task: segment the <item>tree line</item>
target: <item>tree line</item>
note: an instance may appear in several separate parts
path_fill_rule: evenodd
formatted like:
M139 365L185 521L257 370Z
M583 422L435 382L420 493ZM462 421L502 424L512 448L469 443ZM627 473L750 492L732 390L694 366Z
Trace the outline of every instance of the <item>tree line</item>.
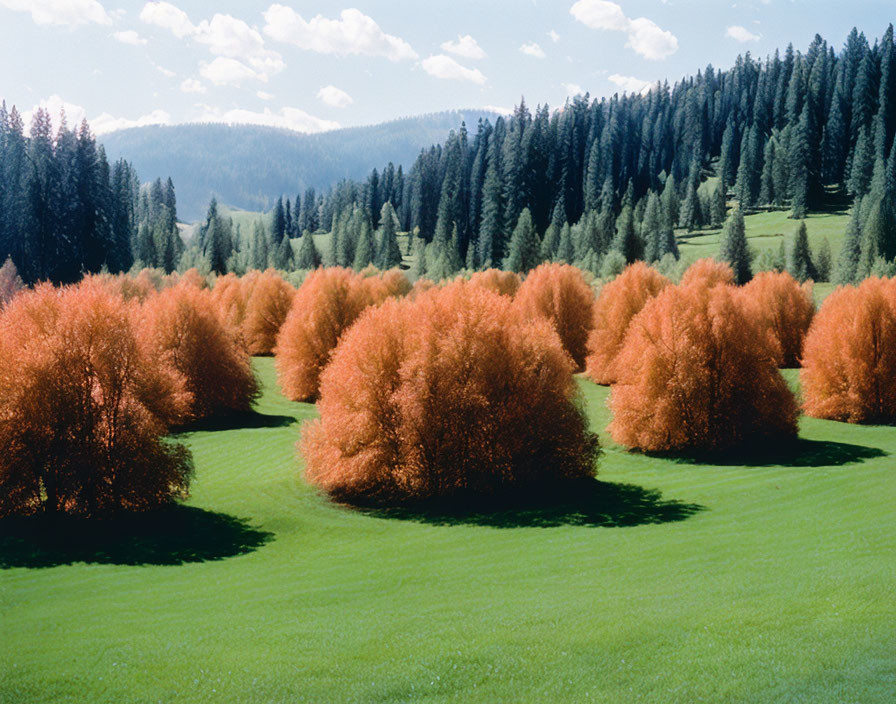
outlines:
M44 280L60 283L75 282L86 274L107 270L116 273L129 270L136 262L174 271L184 249L178 231L174 186L170 179L142 187L132 165L122 158L110 166L102 146L98 145L85 120L77 129L69 129L63 112L58 130L54 131L50 114L42 108L34 113L27 136L21 113L4 102L0 104L0 262L10 258L26 284Z
M544 261L565 261L595 272L617 273L625 263L642 259L651 262L678 258L675 228L721 227L729 217L728 204L733 197L743 215L761 209L789 209L794 219L803 219L809 211L853 201L852 218L842 253L807 253L798 230L790 252L770 255L756 266L828 275L845 283L885 269L896 256L896 103L896 65L892 24L873 45L854 28L839 53L817 34L805 53L790 47L761 61L742 54L728 72L709 67L672 85L658 84L645 95L617 95L599 100L580 95L553 112L546 104L531 111L523 99L510 117L479 121L474 135L464 125L443 143L422 151L407 174L391 165L371 172L365 182L344 180L324 194L305 193L294 200L291 237L317 228L334 233L335 246L316 255L326 263L341 265L384 265L383 251L394 252L392 227L412 233L405 254L415 254L416 274L439 278L467 269L496 266L524 272ZM749 249L736 247L721 254L744 279L750 276ZM714 176L713 188L700 186Z

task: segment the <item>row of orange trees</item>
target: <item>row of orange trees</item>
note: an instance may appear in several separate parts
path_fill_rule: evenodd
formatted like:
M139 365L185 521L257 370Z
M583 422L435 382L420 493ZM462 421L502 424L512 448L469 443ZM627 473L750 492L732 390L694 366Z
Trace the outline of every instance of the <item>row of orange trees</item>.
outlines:
M192 465L186 449L165 438L171 428L227 412L250 410L258 391L249 355L274 353L281 385L289 399L319 401L320 418L306 427L301 444L310 480L340 497L391 500L498 491L504 487L593 474L598 445L588 428L573 375L582 371L596 382L611 385L612 438L640 450L726 450L751 441L794 437L799 405L777 369L802 364L803 408L810 415L862 423L896 418L896 282L879 278L833 292L816 316L810 291L785 274L763 273L743 288L734 286L731 268L708 259L693 264L677 285L644 264L635 264L596 294L578 268L544 264L522 279L514 273L491 270L440 286L421 280L412 287L400 271L356 273L339 268L315 270L297 290L273 271L218 278L212 288L195 271L166 278L148 270L135 277L92 277L73 287L42 286L18 294L0 314L0 514L45 511L90 514L158 505L187 492Z

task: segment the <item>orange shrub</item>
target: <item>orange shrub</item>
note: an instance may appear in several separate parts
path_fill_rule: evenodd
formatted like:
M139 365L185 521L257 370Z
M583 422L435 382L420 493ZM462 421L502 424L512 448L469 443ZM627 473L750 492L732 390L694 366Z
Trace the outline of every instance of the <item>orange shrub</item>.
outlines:
M242 338L250 355L269 355L273 353L278 333L289 312L296 290L289 284L274 270L270 269L259 276L245 305L245 316L242 326Z
M188 400L173 377L165 373L138 343L131 306L105 289L100 281L88 281L78 286L58 290L46 284L17 297L0 316L0 515L62 512L85 515L150 508L186 495L193 466L186 448L163 441L167 418L181 415Z
M801 377L805 411L811 416L857 423L891 421L896 419L896 279L869 278L856 287L839 288L827 298L816 316L805 341Z
M296 293L289 313L279 333L275 351L278 376L283 393L293 401L309 400L317 396L320 375L340 337L369 304L369 289L364 280L349 269L332 267L314 270L305 280Z
M208 292L187 283L166 289L144 304L141 331L141 339L154 358L178 373L192 398L186 420L202 419L234 411L248 411L259 394L259 386L251 367L250 359L221 319Z
M407 295L411 290L411 285L406 276L400 271L396 269L391 269L384 272L378 272L362 276L362 285L366 290L369 305L377 305L392 297L401 297Z
M523 316L541 316L552 323L577 370L584 368L588 336L593 324L594 293L579 269L566 264L546 263L529 272L513 300Z
M520 287L522 282L520 277L516 272L510 271L505 271L492 268L486 270L477 272L472 275L469 280L470 284L483 287L499 294L512 297L516 294Z
M231 273L217 278L211 292L211 298L220 316L230 331L244 344L242 330L246 312L247 297L245 293L247 286L249 275L242 279Z
M593 327L587 341L586 375L596 383L604 385L614 383L618 377L617 360L627 331L632 320L648 302L670 284L669 280L644 262L638 262L629 266L618 276L602 288L594 306Z
M300 446L307 461L306 479L343 500L389 502L443 497L467 493L493 494L514 486L592 476L598 448L596 437L587 431L587 420L576 400L577 389L571 363L550 323L542 318L522 319L508 298L461 281L422 294L416 299L391 300L365 314L346 334L322 376L318 418L305 426Z
M732 269L727 263L708 258L702 258L691 264L685 272L680 282L682 286L700 285L710 287L721 285L734 285L734 273Z
M760 330L765 334L775 355L776 364L780 367L795 367L799 365L803 342L812 320L815 310L810 284L801 286L790 274L770 271L759 273L739 291L745 309L753 318Z
M737 301L733 287L670 286L649 302L632 322L619 358L620 377L611 392L610 405L614 417L608 428L615 442L646 451L721 451L748 443L797 436L797 403L779 372L762 334Z

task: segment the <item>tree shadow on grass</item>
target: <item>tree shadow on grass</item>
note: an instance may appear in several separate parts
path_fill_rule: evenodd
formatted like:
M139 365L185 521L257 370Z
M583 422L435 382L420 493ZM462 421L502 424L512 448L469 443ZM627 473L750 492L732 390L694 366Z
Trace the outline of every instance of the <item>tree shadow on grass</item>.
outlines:
M787 442L771 442L744 449L735 450L722 453L699 453L688 455L665 453L646 453L650 456L687 464L706 464L724 466L770 467L810 467L841 466L887 456L888 453L878 448L833 441L823 441L798 438Z
M463 497L388 507L376 506L353 506L358 510L374 517L412 521L436 525L478 525L499 528L577 526L602 527L621 527L681 521L704 509L701 505L663 499L660 491L629 484L605 482L594 479L581 479L552 487L513 492L500 498Z
M223 559L252 552L271 540L274 534L251 527L247 520L224 514L182 505L174 505L154 511L95 519L40 515L24 517L11 517L0 520L0 569L19 567L51 567L76 563L130 565L177 565Z
M271 428L286 427L297 422L296 418L291 416L262 414L255 411L240 411L195 421L176 428L174 434L197 432L213 432L246 429Z

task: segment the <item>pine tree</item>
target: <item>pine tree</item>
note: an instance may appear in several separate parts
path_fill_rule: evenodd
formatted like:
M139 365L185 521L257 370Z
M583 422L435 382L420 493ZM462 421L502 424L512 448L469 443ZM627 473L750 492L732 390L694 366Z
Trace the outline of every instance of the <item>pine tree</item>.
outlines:
M575 249L573 244L572 229L568 223L564 223L562 228L555 260L571 264L575 261Z
M716 187L713 191L710 203L710 221L712 228L721 227L725 221L727 214L727 190L724 181L720 180Z
M623 255L629 264L644 257L644 247L635 230L633 208L629 205L625 205L616 222L616 234L609 248Z
M508 254L504 261L504 269L520 273L524 273L536 267L540 262L540 242L532 218L531 213L528 208L523 208L509 243Z
M861 229L859 223L859 209L857 205L853 208L845 233L843 244L839 254L834 273L834 282L841 285L850 284L856 281L857 269L861 252Z
M273 266L277 269L283 271L289 271L293 270L294 254L290 239L285 235L273 253Z
M317 268L321 263L321 259L317 251L312 234L306 230L300 239L299 251L296 257L296 269L301 270L312 270Z
M648 195L644 216L641 226L642 238L644 242L644 259L649 263L658 261L665 252L661 251L662 223L661 205L658 197L652 190Z
M376 248L375 265L381 270L387 270L400 265L402 261L401 253L397 239L398 218L390 201L388 201L381 207L380 218L380 226L378 231Z
M816 282L827 282L831 280L832 257L830 244L826 236L821 241L814 256L812 258L815 264L816 272Z
M807 280L817 278L817 272L811 256L806 224L802 221L794 234L787 252L786 269L795 279L801 283Z
M730 265L735 274L735 283L742 285L746 283L752 278L751 259L746 236L744 218L740 205L736 204L726 220L721 236L720 249L717 259Z
M275 250L278 248L281 242L286 235L286 220L284 207L282 197L279 197L275 204L272 217L271 239Z
M370 225L366 221L362 223L359 236L355 250L355 254L353 264L353 268L358 272L373 263L376 249Z

